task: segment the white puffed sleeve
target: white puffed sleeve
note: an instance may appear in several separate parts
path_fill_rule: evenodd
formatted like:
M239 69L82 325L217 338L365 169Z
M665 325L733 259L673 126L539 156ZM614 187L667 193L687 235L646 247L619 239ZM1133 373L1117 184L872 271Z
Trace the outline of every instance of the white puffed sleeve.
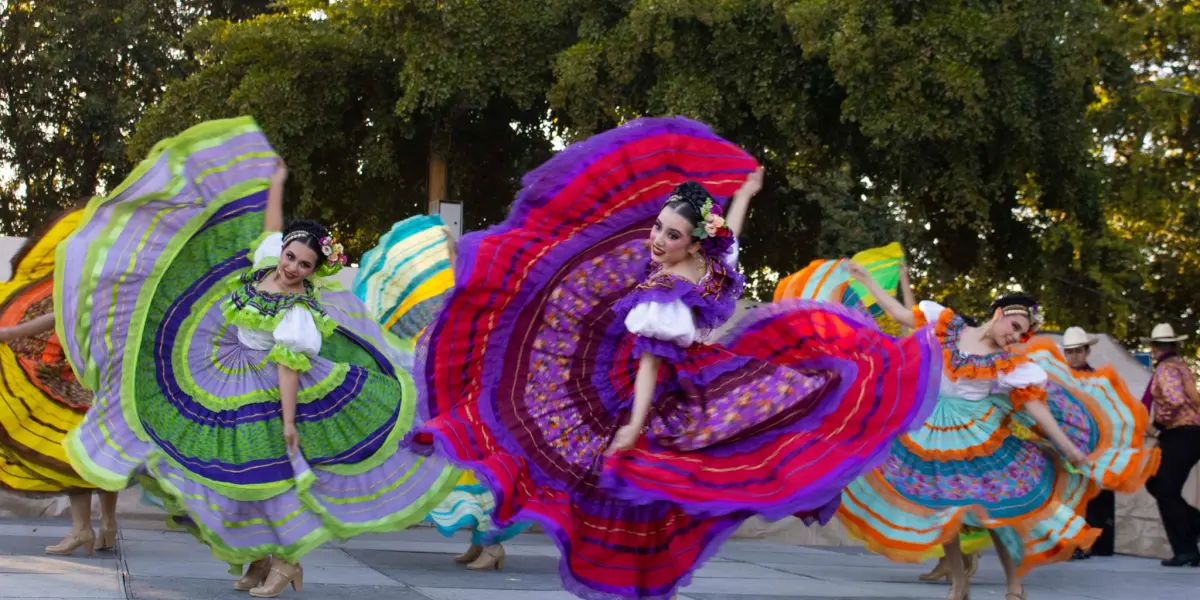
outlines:
M735 270L737 269L740 252L740 245L736 237L724 257L724 261L729 268Z
M997 378L998 385L1004 392L1029 387L1044 387L1049 379L1045 370L1036 364L1027 362L1018 365L1009 372L999 374Z
M281 232L274 232L264 237L255 250L253 256L253 264L256 269L260 268L266 259L278 259L282 252L283 245L282 243L283 237Z
M644 302L635 306L626 316L625 325L628 331L636 335L670 343L685 348L693 344L696 338L697 332L691 309L679 299L668 302Z
M933 324L937 322L946 308L938 303L931 301L926 300L918 302L917 309L922 317L923 315L926 324Z
M273 332L275 343L287 350L313 358L317 356L322 346L322 337L315 320L309 310L302 306L297 305L288 309Z

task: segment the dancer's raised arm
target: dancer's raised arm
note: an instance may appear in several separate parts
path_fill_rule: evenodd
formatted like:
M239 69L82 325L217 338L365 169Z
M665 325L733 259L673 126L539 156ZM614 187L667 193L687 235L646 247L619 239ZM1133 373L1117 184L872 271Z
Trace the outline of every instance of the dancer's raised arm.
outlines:
M267 204L264 219L264 231L273 232L282 231L284 222L283 213L283 198L284 188L288 175L288 170L282 158L277 158L276 167L270 178L270 187L268 193Z
M905 307L902 303L880 287L880 286L861 265L847 260L845 267L851 276L862 284L875 299L878 304L884 309L886 313L902 326L911 329L915 329L915 320L911 308Z
M727 213L726 224L732 232L735 237L740 236L747 214L750 199L760 191L763 185L764 169L761 167L749 175L741 187L734 195Z

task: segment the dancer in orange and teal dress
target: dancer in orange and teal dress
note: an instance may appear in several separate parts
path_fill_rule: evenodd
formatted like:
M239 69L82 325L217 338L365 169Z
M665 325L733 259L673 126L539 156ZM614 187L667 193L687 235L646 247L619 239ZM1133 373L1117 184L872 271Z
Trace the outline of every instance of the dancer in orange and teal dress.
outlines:
M935 397L942 356L929 329L898 342L880 332L872 319L838 306L796 301L749 312L721 341L711 334L732 316L743 286L737 238L763 176L754 158L697 122L677 119L641 119L569 147L528 175L506 221L489 230L465 235L458 245L455 288L418 347L416 367L426 425L438 450L477 475L496 497L495 521L501 528L526 519L539 522L561 550L559 572L566 590L584 599L671 598L745 518L758 513L773 520L797 513L811 522L831 519L844 486L879 463L893 439L925 419Z
M1107 381L1084 382L1056 372L1052 381L1046 371L1055 361L1043 356L1045 349L1038 344L1017 352L1009 347L1029 340L1043 322L1040 307L1028 296L1015 295L998 298L991 307L991 320L978 327L946 307L926 301L910 311L882 290L861 266L850 265L851 272L899 324L911 327L933 326L945 358L936 409L920 429L897 439L883 465L846 487L838 516L851 535L894 561L922 561L943 544L953 583L947 600L963 600L969 596L969 582L963 566L959 535L965 525L989 531L1007 575L1006 600L1025 600L1022 576L1036 566L1069 559L1076 548L1088 548L1100 532L1090 529L1081 514L1084 504L1102 489L1136 489L1157 467L1157 453L1140 447L1147 420L1130 411L1133 398L1093 393ZM1037 439L1023 439L1011 433L1014 420L1037 433Z
M354 291L387 330L396 335L405 347L412 347L414 342L440 311L446 296L453 288L454 241L440 216L418 215L397 223L380 240L376 247L365 253L356 273ZM530 522L517 523L505 528L496 527L491 518L495 498L470 471L462 474L454 490L426 517L444 536L451 537L464 528L472 531L471 543L467 551L455 557L455 561L470 570L489 570L502 568L505 556L503 543L529 528Z
M290 584L298 592L302 586L301 558L325 542L371 532L398 530L418 522L448 494L460 474L443 460L414 452L408 439L415 420L415 392L411 376L401 367L407 360L355 296L330 277L341 267L340 249L324 226L307 220L283 224L283 188L287 172L252 118L206 122L158 144L128 179L107 197L92 199L79 226L57 249L54 292L57 326L68 359L83 383L96 391L93 407L65 442L73 467L92 484L108 490L122 490L134 477L162 499L175 524L186 526L241 578L233 586L255 597L276 597Z

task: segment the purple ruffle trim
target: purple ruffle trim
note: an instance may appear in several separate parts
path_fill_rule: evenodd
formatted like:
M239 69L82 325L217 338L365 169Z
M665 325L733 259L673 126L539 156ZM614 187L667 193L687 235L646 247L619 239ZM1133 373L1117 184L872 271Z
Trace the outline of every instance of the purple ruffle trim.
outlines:
M649 353L659 357L669 362L675 363L682 362L687 357L687 350L671 342L638 335L635 339L633 353L634 358L639 358L644 353Z
M641 284L616 303L613 309L618 318L622 318L637 305L652 302L664 304L679 300L692 309L697 329L717 329L732 317L744 286L744 278L741 274L731 270L722 261L712 261L712 277L725 277L726 284L718 297L714 298L704 293L702 286L677 276L656 269L648 276L647 281L654 280L654 285Z

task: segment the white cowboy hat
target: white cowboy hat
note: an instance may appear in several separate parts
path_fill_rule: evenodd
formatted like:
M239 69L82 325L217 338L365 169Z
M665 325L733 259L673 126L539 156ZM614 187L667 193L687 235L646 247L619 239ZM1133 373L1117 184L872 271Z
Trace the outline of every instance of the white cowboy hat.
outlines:
M1085 330L1079 327L1070 327L1065 332L1062 339L1062 345L1063 349L1073 349L1082 347L1095 345L1099 340L1094 336L1088 335Z
M1150 338L1140 338L1143 343L1156 343L1154 342L1169 343L1183 341L1187 339L1187 335L1177 336L1170 324L1158 324L1153 329Z

